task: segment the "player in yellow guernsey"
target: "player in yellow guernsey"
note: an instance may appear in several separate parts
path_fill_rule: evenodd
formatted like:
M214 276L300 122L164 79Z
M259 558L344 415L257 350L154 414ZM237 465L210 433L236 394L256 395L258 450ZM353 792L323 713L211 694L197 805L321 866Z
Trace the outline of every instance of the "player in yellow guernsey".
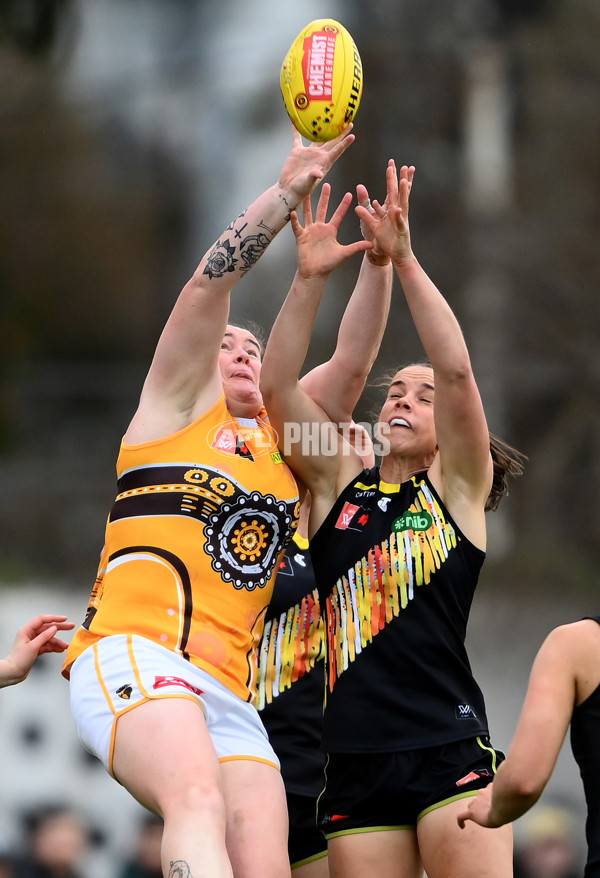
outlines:
M125 632L144 636L212 674L239 698L253 700L256 672L256 648L270 597L271 581L282 549L295 522L298 493L294 479L282 459L264 410L254 419L233 418L223 397L191 425L168 437L135 445L123 443L117 464L118 493L107 523L105 547L87 618L70 647L68 663L100 638ZM249 333L230 327L226 343L238 335L250 350L255 347Z
M286 803L278 762L254 705L257 649L279 559L293 533L298 513L298 487L282 458L262 403L259 382L261 350L251 332L228 323L230 292L238 280L250 269L295 209L355 138L349 133L325 144L304 145L298 133L278 181L229 226L205 256L180 295L162 333L135 414L124 437L117 465L118 492L107 522L105 546L85 621L71 642L62 673L70 679L72 712L82 742L138 801L164 818L162 856L164 876L279 878L288 875ZM358 280L363 286L384 270L366 260ZM344 247L344 258L373 246L363 240ZM384 320L358 316L357 326L376 325L380 336ZM388 304L392 272L384 269ZM347 206L336 215L340 223Z
M84 745L101 758L114 776L140 803L163 816L165 823L162 857L164 875L281 877L288 873L285 798L277 762L250 700L253 683L253 648L261 633L261 618L268 604L276 563L294 529L298 492L293 479L280 457L263 409L259 386L260 348L253 334L229 324L230 292L289 220L289 213L307 196L354 139L351 133L325 144L305 146L297 133L278 180L226 229L204 257L178 298L160 338L137 408L125 435L118 463L119 491L109 518L100 572L85 621L68 650L64 672L70 677L72 712Z

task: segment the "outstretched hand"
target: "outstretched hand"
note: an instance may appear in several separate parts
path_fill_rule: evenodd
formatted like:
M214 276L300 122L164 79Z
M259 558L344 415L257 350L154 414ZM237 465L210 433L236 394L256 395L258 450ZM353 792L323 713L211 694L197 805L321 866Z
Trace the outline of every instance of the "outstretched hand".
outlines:
M66 621L67 616L46 614L38 616L28 622L18 631L10 653L0 664L0 686L5 686L21 682L25 679L38 656L44 653L55 652L64 652L68 647L68 643L55 636L59 630L70 630L74 628L74 624Z
M371 204L366 188L361 184L357 189L359 202L355 211L360 220L363 235L374 244L374 253L391 258L397 265L413 258L408 220L410 194L415 170L413 166L402 166L398 175L394 160L389 160L386 172L386 183L387 189L386 200L382 206L376 199Z
M311 194L318 184L326 175L337 160L353 142L356 137L351 133L352 123L338 137L326 142L312 142L306 147L299 132L293 127L293 147L284 164L279 179L279 186L290 210L297 208L304 198Z
M342 221L352 201L352 193L346 193L328 222L326 218L330 198L331 188L328 183L324 183L320 195L314 219L310 197L306 197L303 202L303 226L296 211L291 212L291 224L296 238L298 271L302 277L307 278L327 275L354 254L372 248L372 242L364 240L345 245L338 242L337 235Z

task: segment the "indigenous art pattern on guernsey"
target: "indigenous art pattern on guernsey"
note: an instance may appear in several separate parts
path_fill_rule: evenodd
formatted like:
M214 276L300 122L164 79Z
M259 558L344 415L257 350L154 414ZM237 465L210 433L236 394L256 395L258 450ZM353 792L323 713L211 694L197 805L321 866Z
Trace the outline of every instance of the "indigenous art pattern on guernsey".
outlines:
M317 589L305 596L301 602L276 618L270 620L265 623L259 661L259 683L256 707L261 710L283 691L290 688L294 682L303 677L312 669L317 661L323 660L325 651L324 622L321 614Z
M404 609L415 596L415 588L429 584L432 573L440 569L458 543L456 532L427 486L423 482L413 503L404 515L393 522L393 530L389 537L373 548L337 581L327 602L328 672L329 688L331 692L337 679L385 626ZM416 519L427 523L427 529L414 529L407 525Z

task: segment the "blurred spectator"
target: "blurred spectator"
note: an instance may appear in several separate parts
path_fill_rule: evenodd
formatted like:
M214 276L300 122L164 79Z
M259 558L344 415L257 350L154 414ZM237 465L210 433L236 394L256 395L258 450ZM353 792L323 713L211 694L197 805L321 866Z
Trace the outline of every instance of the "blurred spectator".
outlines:
M524 831L521 842L515 847L514 870L514 878L581 878L581 866L574 840L575 833L574 818L568 810L555 806L534 808L524 826Z
M22 856L15 861L13 878L84 878L84 872L80 871L89 842L89 830L84 821L77 813L67 806L59 804L43 805L29 813L24 817L25 839Z
M15 878L15 873L13 867L11 858L7 854L0 852L0 878Z
M134 856L126 862L122 869L118 874L118 878L162 878L161 857L161 846L163 830L163 819L149 812L143 818L139 826L136 850Z

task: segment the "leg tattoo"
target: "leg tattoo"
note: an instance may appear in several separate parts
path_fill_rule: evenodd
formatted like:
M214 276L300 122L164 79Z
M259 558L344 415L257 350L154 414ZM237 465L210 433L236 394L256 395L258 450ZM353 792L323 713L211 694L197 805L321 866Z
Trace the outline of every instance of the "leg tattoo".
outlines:
M193 878L191 871L187 862L183 860L179 860L175 861L171 861L168 876L168 878Z

